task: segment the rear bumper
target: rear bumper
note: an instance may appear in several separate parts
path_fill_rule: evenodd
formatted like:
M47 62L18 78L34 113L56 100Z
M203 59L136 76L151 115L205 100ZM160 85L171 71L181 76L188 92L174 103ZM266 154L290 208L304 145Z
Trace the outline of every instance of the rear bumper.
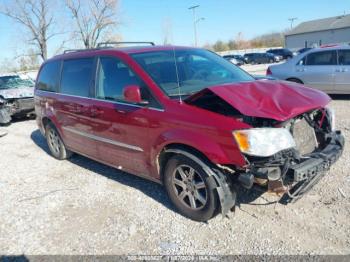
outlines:
M343 136L339 131L329 134L329 143L322 151L313 153L309 155L307 159L306 159L300 163L290 166L287 173L288 176L293 178L293 183L289 190L284 194L280 200L280 203L286 204L295 202L316 185L326 173L326 171L330 169L331 165L335 163L341 156L344 148L345 141Z

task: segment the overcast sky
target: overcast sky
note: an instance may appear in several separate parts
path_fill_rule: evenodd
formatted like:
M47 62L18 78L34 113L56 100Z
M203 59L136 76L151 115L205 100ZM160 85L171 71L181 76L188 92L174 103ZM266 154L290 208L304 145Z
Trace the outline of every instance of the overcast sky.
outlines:
M350 12L350 0L289 0L285 1L277 0L199 0L195 1L191 0L121 0L119 6L121 19L123 23L118 32L125 41L153 41L159 44L163 43L165 24L170 32L173 44L182 45L193 45L193 33L192 14L188 7L192 5L201 5L197 10L197 18L205 17L205 20L198 22L198 28L199 44L214 43L217 39L226 40L234 38L241 31L246 39L265 33L281 31L291 26L288 17L297 17L295 25L303 21L339 15ZM28 48L27 44L23 42L22 32L13 23L10 19L0 15L0 60L11 57L22 52L23 48ZM52 40L49 44L49 57L53 54L62 41L62 36ZM69 20L64 12L58 12L59 19L65 27L70 28ZM0 0L4 2L12 0Z

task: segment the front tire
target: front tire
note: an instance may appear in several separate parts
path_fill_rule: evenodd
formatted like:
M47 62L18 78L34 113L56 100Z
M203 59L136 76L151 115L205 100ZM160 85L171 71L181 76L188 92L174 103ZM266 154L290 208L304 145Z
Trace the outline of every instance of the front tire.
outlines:
M67 149L64 144L57 130L53 124L49 123L46 127L46 131L45 131L47 143L52 156L59 160L63 160L71 157L72 153L72 152Z
M213 177L209 176L203 169L201 166L191 159L181 155L174 155L167 163L164 175L164 184L169 197L180 213L185 216L193 220L202 222L207 221L217 214L218 207L218 197L215 191L216 184Z

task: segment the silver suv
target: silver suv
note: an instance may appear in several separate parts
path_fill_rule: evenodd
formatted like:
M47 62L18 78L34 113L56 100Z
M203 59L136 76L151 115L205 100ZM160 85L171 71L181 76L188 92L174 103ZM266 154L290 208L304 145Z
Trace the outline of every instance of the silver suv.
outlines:
M333 46L335 47L319 48L312 49L293 58L282 64L269 66L266 73L269 76L280 79L300 83L323 91L330 94L350 94L350 46Z

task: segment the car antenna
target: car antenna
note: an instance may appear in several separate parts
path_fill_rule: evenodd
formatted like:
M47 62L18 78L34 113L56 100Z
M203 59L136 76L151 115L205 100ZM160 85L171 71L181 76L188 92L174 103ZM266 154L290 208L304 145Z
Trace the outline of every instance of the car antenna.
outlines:
M180 101L181 104L182 102L181 89L179 77L178 70L177 62L176 57L175 50L174 46L172 46L173 52L174 62L176 71L177 85L178 89L178 93Z

